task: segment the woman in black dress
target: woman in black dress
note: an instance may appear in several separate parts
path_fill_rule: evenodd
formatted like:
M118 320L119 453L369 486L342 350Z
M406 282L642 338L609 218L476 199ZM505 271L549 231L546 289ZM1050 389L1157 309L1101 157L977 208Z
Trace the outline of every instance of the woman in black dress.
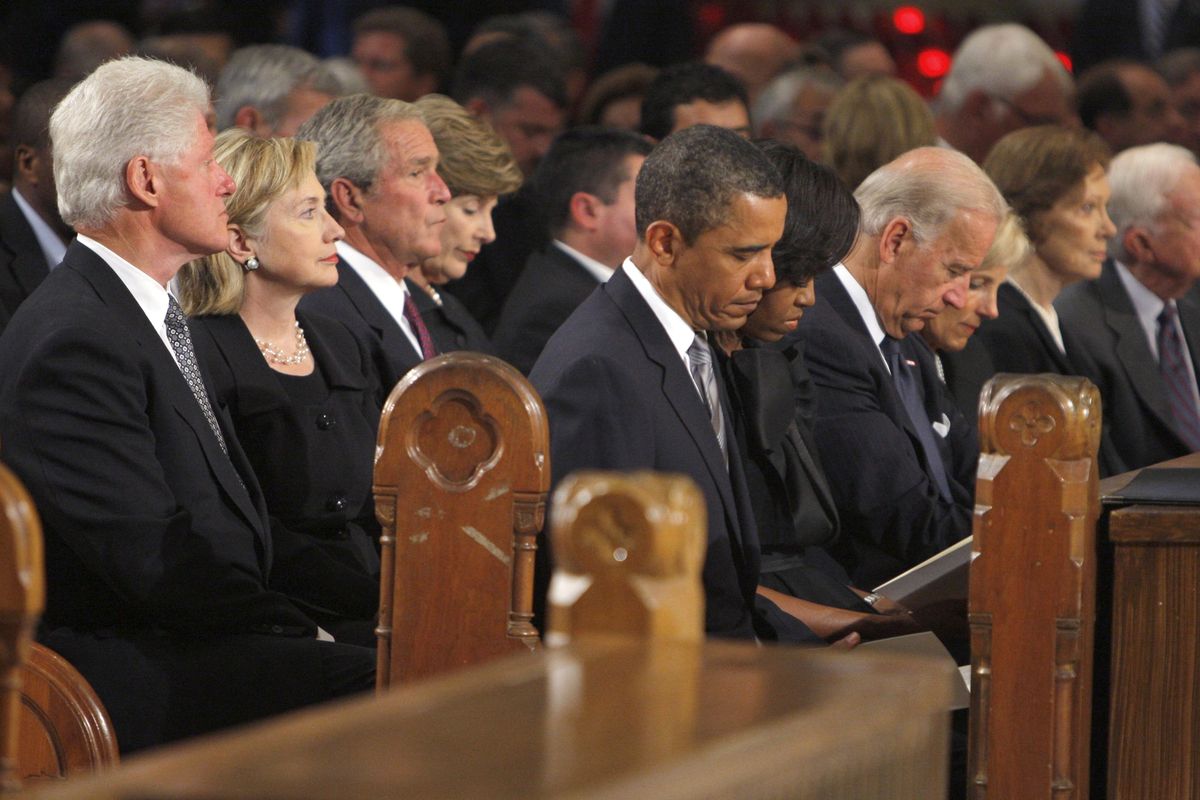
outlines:
M496 238L491 216L499 196L514 191L521 185L522 177L508 147L488 124L472 115L456 102L442 95L430 94L415 102L429 128L439 152L438 173L450 190L451 199L445 208L447 218L440 231L441 252L408 273L409 288L439 353L462 350L492 353L492 345L482 328L462 303L453 295L438 288L448 282L462 277L481 248Z
M216 139L215 158L234 177L238 188L227 201L231 242L227 250L185 266L177 278L181 304L190 316L196 352L212 381L216 402L227 409L261 487L272 524L273 551L271 587L290 596L339 641L371 645L379 595L378 526L374 518L371 491L374 448L379 415L367 350L341 322L296 309L299 299L309 291L337 283L335 243L343 231L325 210L325 194L314 173L315 144L291 139L260 139L236 129L224 132Z

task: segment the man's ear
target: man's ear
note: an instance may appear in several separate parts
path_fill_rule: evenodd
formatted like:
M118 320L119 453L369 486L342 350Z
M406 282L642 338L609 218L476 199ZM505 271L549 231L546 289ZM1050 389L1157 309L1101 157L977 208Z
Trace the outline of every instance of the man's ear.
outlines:
M37 149L27 144L16 145L14 153L14 164L16 173L24 176L25 180L36 183L38 169L39 153Z
M253 106L247 105L239 108L234 116L233 123L236 126L247 130L259 136L265 135L266 124L262 114Z
M906 218L898 216L891 219L885 226L880 236L878 248L878 256L881 264L889 264L894 261L906 237L911 236L912 230L911 223Z
M226 250L232 258L240 264L244 264L250 258L256 255L249 238L239 225L232 223L228 225L229 245Z
M1153 263L1155 259L1153 245L1149 233L1145 227L1136 225L1128 227L1121 239L1122 244L1125 250L1135 262L1140 264Z
M363 191L349 179L339 176L332 181L329 190L329 202L339 222L361 225L364 220L362 205Z
M480 97L475 97L468 100L463 106L466 110L474 116L490 123L491 123L492 110L486 100Z
M148 156L138 155L127 162L125 168L125 179L126 187L133 197L148 207L157 208L161 201L162 185L163 178L160 168L150 160Z
M986 124L991 124L995 118L993 109L994 101L990 95L981 89L974 89L968 93L963 102L963 117Z
M598 206L602 204L598 197L589 193L580 191L573 194L569 201L569 215L573 224L586 231L594 231L598 224Z
M647 228L643 236L643 240L655 259L660 265L667 266L673 265L685 246L682 235L678 227L667 221L660 220L651 223Z

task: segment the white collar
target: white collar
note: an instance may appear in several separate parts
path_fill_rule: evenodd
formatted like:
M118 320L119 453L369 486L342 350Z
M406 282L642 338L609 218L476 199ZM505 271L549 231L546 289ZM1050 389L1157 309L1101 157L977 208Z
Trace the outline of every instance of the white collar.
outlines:
M14 187L12 191L13 199L33 231L46 261L48 269L53 269L62 261L65 254L66 245L39 214L26 202L19 190Z
M1116 272L1124 288L1130 299L1139 322L1146 335L1150 350L1156 360L1158 357L1158 318L1167 304L1138 280L1122 262L1114 260Z
M582 253L559 240L555 239L551 243L573 259L600 283L605 283L616 272L612 268Z
M109 266L134 298L172 357L178 363L175 352L171 346L166 332L165 319L169 306L168 292L164 287L146 273L101 243L83 234L77 234L77 241L91 250Z
M686 320L669 306L645 276L633 262L630 257L623 262L622 268L633 283L635 288L647 303L660 323L683 362L685 367L689 367L688 351L694 340L696 332Z
M1006 279L1028 302L1041 319L1047 330L1061 353L1066 355L1065 344L1062 336L1059 318L1056 311L1052 305L1048 308L1040 305L1010 274Z
M890 371L887 360L881 351L880 346L886 334L879 321L877 313L868 294L844 264L839 263L833 267L833 272L842 284L859 313L878 352L886 368Z
M337 241L336 246L337 253L364 282L400 327L418 354L422 353L419 340L409 321L403 314L408 293L408 286L404 280L397 280L375 261L344 241Z

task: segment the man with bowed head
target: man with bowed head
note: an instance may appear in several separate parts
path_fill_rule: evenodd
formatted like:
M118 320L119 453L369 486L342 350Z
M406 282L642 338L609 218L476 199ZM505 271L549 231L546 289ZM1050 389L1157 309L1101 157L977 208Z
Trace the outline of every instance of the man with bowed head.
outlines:
M373 686L374 652L368 648L318 640L318 627L285 596L269 588L272 542L261 491L225 412L211 401L180 307L165 287L184 263L228 246L226 201L235 184L213 158L213 137L205 123L209 94L201 78L165 62L128 58L104 64L74 88L57 107L50 122L60 212L79 234L62 261L18 311L0 342L0 429L6 462L27 486L42 518L45 537L47 600L39 638L80 670L99 694L112 719L122 753L272 714Z
M840 265L814 279L817 300L785 342L801 341L816 391L814 434L845 532L836 554L858 586L874 586L931 556L970 533L974 472L978 451L974 429L957 411L938 377L932 354L915 333L947 305L960 308L966 300L971 272L981 264L1007 206L989 178L966 155L942 148L918 148L877 169L854 192L861 209L859 240Z
M547 405L555 482L578 469L653 470L686 474L696 482L707 501L708 541L702 576L706 599L706 631L713 636L820 642L806 626L757 594L759 571L759 544L740 457L707 333L740 328L775 279L770 250L782 234L787 205L779 173L759 150L732 131L700 124L666 138L646 159L635 183L635 215L638 238L634 251L610 279L586 299L550 339L529 376ZM545 541L539 543L539 603L543 601L552 558Z

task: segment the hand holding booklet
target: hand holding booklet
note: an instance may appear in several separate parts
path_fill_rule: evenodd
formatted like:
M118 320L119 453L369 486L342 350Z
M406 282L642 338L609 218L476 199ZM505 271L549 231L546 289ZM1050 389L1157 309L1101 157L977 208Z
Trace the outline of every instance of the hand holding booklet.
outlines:
M963 601L967 599L969 565L973 557L972 545L973 537L968 536L918 565L878 586L873 591L915 612L926 607L953 601Z

